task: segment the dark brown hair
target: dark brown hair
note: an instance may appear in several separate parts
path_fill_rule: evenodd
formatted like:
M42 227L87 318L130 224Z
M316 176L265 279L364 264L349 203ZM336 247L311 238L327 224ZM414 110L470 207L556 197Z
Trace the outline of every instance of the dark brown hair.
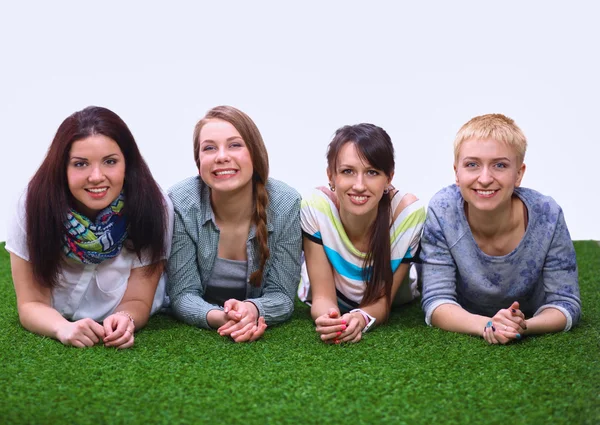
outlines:
M361 303L362 307L371 304L385 296L389 307L391 303L391 291L393 280L393 275L391 267L391 257L390 230L392 213L391 208L391 201L393 193L383 195L379 203L376 218L371 227L370 232L369 249L363 262L363 278L366 283L366 289ZM328 147L327 154L328 171L331 176L335 175L339 152L346 143L354 143L360 156L374 168L383 172L388 178L392 177L395 168L394 153L394 148L390 137L385 130L372 124L362 123L355 125L342 127L338 129Z
M269 172L269 163L267 151L260 133L257 127L250 117L243 112L231 106L217 106L208 111L204 117L195 126L193 138L194 158L197 166L200 170L199 148L200 142L199 138L202 127L210 120L217 119L229 122L239 133L246 144L252 160L253 168L253 176L252 181L254 201L252 220L256 227L256 239L260 255L259 268L250 275L250 283L257 288L261 285L265 263L271 254L268 245L267 212L269 201L266 185Z
M26 202L27 232L27 243L34 276L41 285L51 287L56 285L63 255L62 249L65 233L64 221L70 206L74 205L72 196L68 188L67 167L71 147L74 142L95 135L101 134L115 141L123 153L125 160L125 177L123 189L125 196L123 214L127 217L128 229L128 238L126 242L141 260L142 250L149 249L152 264L151 273L160 266L159 262L165 251L165 231L167 224L164 199L162 194L139 150L132 134L127 126L119 116L106 108L91 106L73 114L64 120L58 129L44 160L28 185Z

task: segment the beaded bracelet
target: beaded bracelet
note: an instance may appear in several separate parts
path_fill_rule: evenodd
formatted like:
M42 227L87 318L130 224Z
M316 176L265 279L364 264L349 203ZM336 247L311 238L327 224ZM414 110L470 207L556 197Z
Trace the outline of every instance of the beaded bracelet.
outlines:
M113 314L120 314L125 316L128 317L128 318L135 328L135 322L133 318L130 313L129 313L125 311L120 311Z

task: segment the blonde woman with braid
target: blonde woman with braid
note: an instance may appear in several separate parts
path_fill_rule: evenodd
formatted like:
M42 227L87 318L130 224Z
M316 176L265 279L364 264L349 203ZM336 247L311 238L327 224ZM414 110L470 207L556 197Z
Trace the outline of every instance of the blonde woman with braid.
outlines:
M247 342L256 340L262 336L267 326L283 322L290 318L293 311L295 291L300 278L302 240L300 222L300 195L285 183L268 178L269 165L267 152L258 128L247 114L230 106L219 106L210 110L196 125L193 138L194 158L200 174L176 184L169 192L175 208L175 221L171 255L168 264L168 293L174 315L186 323L206 329L216 329L220 335L229 337L236 342Z

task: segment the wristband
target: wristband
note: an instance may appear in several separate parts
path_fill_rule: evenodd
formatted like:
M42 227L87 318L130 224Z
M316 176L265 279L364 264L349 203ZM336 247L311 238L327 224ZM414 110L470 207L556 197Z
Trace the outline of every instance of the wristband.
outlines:
M363 310L359 308L350 311L350 313L357 312L361 313L365 321L365 325L363 329L362 328L362 333L364 333L368 331L373 325L376 321L376 319Z

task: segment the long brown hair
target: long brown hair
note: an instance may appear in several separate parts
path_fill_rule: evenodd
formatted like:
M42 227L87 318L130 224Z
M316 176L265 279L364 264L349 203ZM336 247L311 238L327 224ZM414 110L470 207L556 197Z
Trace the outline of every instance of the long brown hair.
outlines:
M246 144L252 160L253 168L252 188L254 198L252 220L256 227L256 239L260 255L259 268L250 275L250 283L257 288L261 285L265 263L269 257L270 253L268 245L267 218L267 211L269 200L266 187L269 171L269 163L267 151L260 133L256 125L250 117L243 112L231 106L217 106L208 111L204 117L196 124L193 137L194 158L198 169L200 169L199 148L200 142L199 138L202 127L211 119L223 120L232 124L239 133Z
M368 305L385 296L389 306L391 302L391 291L393 280L393 275L391 267L391 255L390 230L392 213L391 206L392 193L384 194L379 202L376 217L370 230L369 248L363 263L363 278L367 284L361 305ZM327 154L328 168L330 175L334 175L336 171L338 156L341 149L346 143L354 143L360 156L374 168L382 171L389 179L393 175L395 167L394 154L394 148L390 137L385 130L372 124L362 123L355 125L342 127L338 129L328 147Z
M119 116L106 108L90 106L67 117L59 127L44 160L28 185L26 201L26 218L27 242L30 260L36 280L42 285L52 288L57 284L58 275L63 258L62 249L66 230L63 224L70 206L74 205L72 196L69 190L66 171L71 147L74 142L95 135L101 134L115 141L123 153L125 160L125 177L123 189L126 198L123 213L127 217L128 229L128 244L141 260L142 250L149 249L152 265L150 272L157 268L165 249L165 239L164 235L167 224L163 196L139 150L130 130Z

